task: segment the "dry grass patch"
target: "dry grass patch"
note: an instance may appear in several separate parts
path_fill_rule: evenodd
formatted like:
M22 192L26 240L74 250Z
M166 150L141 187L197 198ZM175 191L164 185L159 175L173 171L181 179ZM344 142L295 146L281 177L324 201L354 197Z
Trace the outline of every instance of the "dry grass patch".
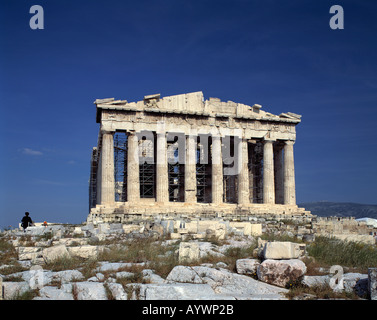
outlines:
M83 266L83 265L87 260L82 259L75 257L73 257L63 256L43 265L43 268L49 270L56 272L58 271L71 270L78 269Z
M288 293L285 294L288 299L294 299L297 297L308 295L312 296L311 300L322 299L336 299L357 300L361 299L353 292L348 292L344 290L340 292L336 292L331 288L329 284L325 284L308 287L299 283L298 285L294 285L290 288Z
M5 238L0 238L0 264L3 265L8 264L17 259L17 252L14 246Z

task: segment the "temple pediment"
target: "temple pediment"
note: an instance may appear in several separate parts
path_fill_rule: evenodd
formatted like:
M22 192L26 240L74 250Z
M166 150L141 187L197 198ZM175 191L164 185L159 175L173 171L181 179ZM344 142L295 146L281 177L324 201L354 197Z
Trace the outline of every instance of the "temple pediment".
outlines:
M251 106L244 104L231 101L222 101L218 98L211 98L205 100L202 91L163 97L159 94L153 94L145 96L143 100L135 102L129 102L126 100L115 100L114 98L100 99L94 100L97 107L97 122L99 122L99 115L102 109L113 110L136 111L162 113L195 115L202 116L215 117L248 119L285 122L298 123L301 121L301 116L291 112L283 113L276 115L262 110L262 105L256 104Z

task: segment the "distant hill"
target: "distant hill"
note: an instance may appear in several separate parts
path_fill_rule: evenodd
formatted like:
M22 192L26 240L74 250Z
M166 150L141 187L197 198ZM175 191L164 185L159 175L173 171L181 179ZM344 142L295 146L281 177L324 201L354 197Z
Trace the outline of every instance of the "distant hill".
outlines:
M319 202L302 203L297 206L310 210L313 215L324 217L330 216L345 217L354 217L357 219L367 217L377 219L377 205L373 205L353 203L348 203L330 202L323 201Z

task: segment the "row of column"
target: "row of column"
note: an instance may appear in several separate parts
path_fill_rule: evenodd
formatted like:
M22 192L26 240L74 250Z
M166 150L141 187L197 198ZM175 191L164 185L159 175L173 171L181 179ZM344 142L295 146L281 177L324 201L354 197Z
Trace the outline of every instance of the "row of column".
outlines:
M289 205L296 205L293 146L294 141L285 141L282 147L274 149L272 140L265 140L263 147L263 203L268 204L279 203ZM114 157L113 132L102 132L102 148L99 166L100 186L98 203L103 204L113 203L115 199ZM167 152L167 142L165 134L157 133L156 186L156 202L164 203L169 201L168 169ZM128 202L136 203L140 198L138 145L138 137L134 132L130 132L127 141L128 162L127 189ZM186 136L185 175L185 202L196 203L196 136ZM223 172L221 136L212 136L212 203L220 205L223 201ZM239 170L238 177L238 204L245 205L250 204L250 189L248 161L248 143L245 138L238 145L238 166Z

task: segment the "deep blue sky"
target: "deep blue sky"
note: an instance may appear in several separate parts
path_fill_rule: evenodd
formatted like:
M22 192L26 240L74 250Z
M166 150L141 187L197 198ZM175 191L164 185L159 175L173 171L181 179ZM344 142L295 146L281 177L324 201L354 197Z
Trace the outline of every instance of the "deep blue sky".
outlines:
M26 210L34 220L79 223L85 220L88 213L88 184L91 148L97 144L98 126L95 121L95 99L111 97L133 101L141 100L144 95L158 93L164 96L203 90L205 98L213 97L252 105L259 102L270 113L294 112L302 115L302 123L298 124L295 151L297 197L298 203L322 200L376 204L377 164L376 120L377 112L377 0L351 1L310 1L306 0L276 1L205 1L161 1L79 0L44 1L1 0L0 8L0 226L17 225ZM36 4L44 8L45 30L30 30L30 7ZM329 8L336 3L344 8L344 30L331 30Z

